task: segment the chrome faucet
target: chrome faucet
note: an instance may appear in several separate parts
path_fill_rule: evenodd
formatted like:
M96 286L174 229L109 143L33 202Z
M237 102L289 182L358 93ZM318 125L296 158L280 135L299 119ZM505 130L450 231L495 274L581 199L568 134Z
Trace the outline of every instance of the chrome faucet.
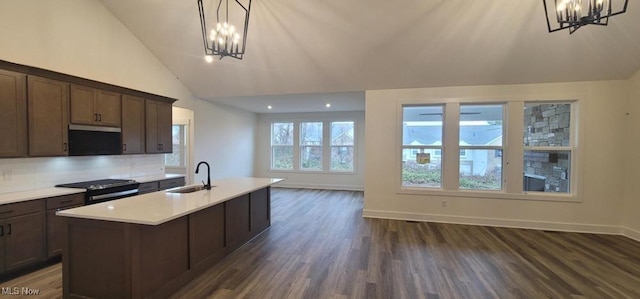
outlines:
M196 168L195 173L198 174L200 165L203 164L205 164L206 165L208 170L207 177L207 182L205 185L203 180L204 187L208 190L211 190L210 171L210 166L207 162L203 161L202 161L198 163Z

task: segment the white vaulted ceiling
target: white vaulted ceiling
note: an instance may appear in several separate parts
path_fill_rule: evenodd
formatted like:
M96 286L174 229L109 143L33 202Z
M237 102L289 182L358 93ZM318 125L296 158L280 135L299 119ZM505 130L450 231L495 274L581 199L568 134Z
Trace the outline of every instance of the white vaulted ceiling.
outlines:
M564 31L548 34L542 0L254 0L252 4L246 54L243 60L228 58L209 64L204 61L200 27L196 0L100 0L146 47L198 97L215 102L227 103L258 112L264 108L259 99L276 99L278 95L290 95L282 98L300 99L306 96L291 96L310 93L317 103L325 101L327 97L344 98L363 105L363 90L472 85L486 85L626 79L640 69L640 6L632 0L627 13L612 18L607 26L586 26L571 35ZM213 0L204 0L205 8L213 5Z

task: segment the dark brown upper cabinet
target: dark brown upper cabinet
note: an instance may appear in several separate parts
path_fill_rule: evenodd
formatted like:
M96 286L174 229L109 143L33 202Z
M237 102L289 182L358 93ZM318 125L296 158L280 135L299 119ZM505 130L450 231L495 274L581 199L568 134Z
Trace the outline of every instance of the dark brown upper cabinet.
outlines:
M123 95L122 98L122 144L123 154L144 154L145 150L145 99L133 96Z
M27 155L27 122L26 75L8 71L0 70L0 157L22 157Z
M69 96L68 98L69 85L63 82L34 76L27 76L28 94L28 124L29 156L64 156L68 155L68 126Z
M108 91L72 84L70 88L70 122L73 124L96 125L102 126L121 127L121 98L119 93Z
M146 153L172 153L172 109L171 104L150 100L146 100Z

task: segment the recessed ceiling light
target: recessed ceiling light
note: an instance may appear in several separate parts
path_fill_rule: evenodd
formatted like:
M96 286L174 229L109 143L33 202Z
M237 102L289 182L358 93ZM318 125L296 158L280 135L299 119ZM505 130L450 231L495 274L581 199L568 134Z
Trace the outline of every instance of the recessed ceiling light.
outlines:
M213 56L209 55L205 55L205 61L208 63L212 63L213 61Z
M332 107L331 106L330 102L329 104L328 102L325 106L328 108Z
M267 105L267 109L271 110L272 108L272 107L270 104L268 107Z

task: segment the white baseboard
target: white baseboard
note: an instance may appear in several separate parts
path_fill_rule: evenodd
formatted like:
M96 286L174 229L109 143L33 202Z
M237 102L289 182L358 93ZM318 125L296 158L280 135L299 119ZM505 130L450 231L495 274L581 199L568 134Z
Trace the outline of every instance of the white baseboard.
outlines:
M273 186L275 187L282 188L311 189L334 190L357 191L364 191L364 187L355 185L346 185L324 184L309 184L293 183L289 183L285 180Z
M630 228L626 227L623 227L623 231L622 234L627 237L629 238L637 241L640 242L640 231L634 230Z
M616 226L584 224L550 222L504 219L456 216L444 215L436 215L412 213L369 210L363 210L363 217L413 221L445 223L488 226L515 228L560 231L586 233L624 235L622 227ZM636 237L640 237L640 232L629 231L634 232ZM629 237L633 239L640 240L639 238Z

